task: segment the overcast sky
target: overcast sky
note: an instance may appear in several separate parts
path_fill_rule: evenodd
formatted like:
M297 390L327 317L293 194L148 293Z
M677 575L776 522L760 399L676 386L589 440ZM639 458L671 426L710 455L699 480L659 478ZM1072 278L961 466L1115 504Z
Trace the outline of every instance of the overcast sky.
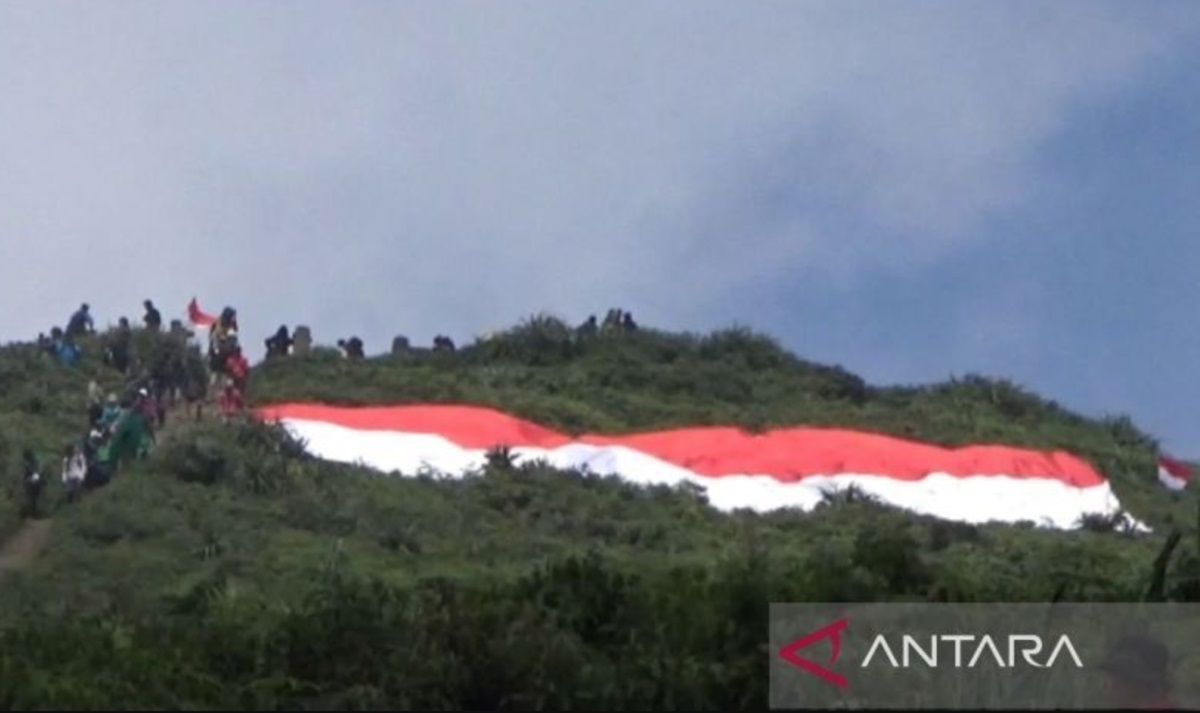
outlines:
M140 315L140 300L151 296L174 318L193 295L210 311L233 303L252 346L282 322L310 324L318 341L356 333L378 352L399 332L423 343L442 331L461 341L545 309L575 320L620 304L648 325L697 330L740 322L775 334L804 356L845 365L875 382L923 382L972 371L1007 376L1090 414L1127 413L1183 454L1200 454L1199 328L1195 285L1200 269L1200 4L1193 2L822 2L264 3L39 3L0 4L0 338L24 339L60 323L85 299L101 322Z

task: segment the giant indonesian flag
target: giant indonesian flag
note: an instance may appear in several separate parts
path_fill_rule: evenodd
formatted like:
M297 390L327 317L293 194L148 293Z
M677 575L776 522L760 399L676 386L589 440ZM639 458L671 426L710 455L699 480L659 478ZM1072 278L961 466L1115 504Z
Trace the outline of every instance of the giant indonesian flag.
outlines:
M745 508L762 511L790 508L811 509L822 500L823 492L853 485L889 504L945 519L974 523L1030 521L1045 526L1071 530L1087 514L1112 515L1121 508L1107 480L1085 461L1064 451L1046 452L990 445L950 449L872 433L826 428L784 428L753 435L732 427L698 427L615 436L585 435L574 438L488 408L445 405L414 405L383 407L347 407L294 403L259 409L260 417L278 422L307 443L308 451L317 457L411 475L430 470L454 476L483 466L488 449L506 445L524 462L540 459L562 469L584 469L600 475L614 474L633 483L672 485L691 483L704 487L711 505L724 511Z

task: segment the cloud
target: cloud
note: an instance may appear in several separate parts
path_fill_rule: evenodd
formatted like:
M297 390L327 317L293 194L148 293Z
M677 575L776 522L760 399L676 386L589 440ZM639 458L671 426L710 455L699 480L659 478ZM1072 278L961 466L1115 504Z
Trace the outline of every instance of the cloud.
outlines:
M206 305L237 304L249 329L265 333L282 321L311 323L321 339L355 331L381 349L399 331L423 341L442 330L464 337L546 307L578 317L621 302L647 321L691 325L703 322L714 304L735 302L748 284L818 274L849 288L877 273L928 268L981 240L975 225L1030 198L1038 148L1079 102L1118 92L1196 33L1191 6L1138 4L710 3L635 5L328 4L298 3L231 6L15 5L0 9L0 162L0 247L9 258L0 316L11 339L45 329L87 298L102 317L134 312L145 295L180 307L195 293Z

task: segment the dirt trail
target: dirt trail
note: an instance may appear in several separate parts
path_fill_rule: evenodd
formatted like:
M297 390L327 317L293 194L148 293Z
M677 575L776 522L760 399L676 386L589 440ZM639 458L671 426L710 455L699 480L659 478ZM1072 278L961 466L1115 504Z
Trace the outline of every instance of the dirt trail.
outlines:
M51 519L31 519L24 522L21 528L0 547L0 581L12 572L23 569L37 559L48 543L52 523Z

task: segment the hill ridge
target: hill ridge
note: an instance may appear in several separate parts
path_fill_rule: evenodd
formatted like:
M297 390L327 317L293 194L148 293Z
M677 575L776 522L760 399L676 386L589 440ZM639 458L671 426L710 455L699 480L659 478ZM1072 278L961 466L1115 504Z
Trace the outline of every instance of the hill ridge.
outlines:
M493 456L468 478L392 478L363 468L315 459L281 426L256 421L186 424L156 451L74 506L54 506L54 540L36 563L3 581L7 604L0 618L0 701L13 708L462 709L565 708L760 710L767 705L761 648L769 601L1137 601L1153 593L1176 602L1200 597L1200 543L1190 536L1160 572L1153 564L1174 529L1196 532L1193 500L1164 493L1152 477L1157 444L1127 418L1089 419L1004 381L970 377L924 387L876 387L841 368L809 364L746 329L685 336L646 330L580 340L569 324L541 317L453 353L409 353L349 361L328 348L257 364L251 376L250 407L295 400L328 403L469 402L496 405L571 433L596 427L624 433L653 424L739 423L754 431L778 423L873 424L904 437L950 444L992 440L1030 446L1061 446L1086 458L1110 479L1128 508L1157 528L1151 536L1135 536L1099 519L1070 534L1019 526L961 524L906 514L852 490L831 494L809 513L717 513L689 487L634 487L606 478ZM99 338L84 340L81 364L65 369L26 344L0 348L0 460L10 464L23 444L51 453L82 424L87 380L118 389L121 379L102 363ZM137 354L153 355L166 338L138 333Z

